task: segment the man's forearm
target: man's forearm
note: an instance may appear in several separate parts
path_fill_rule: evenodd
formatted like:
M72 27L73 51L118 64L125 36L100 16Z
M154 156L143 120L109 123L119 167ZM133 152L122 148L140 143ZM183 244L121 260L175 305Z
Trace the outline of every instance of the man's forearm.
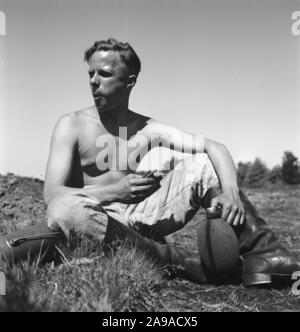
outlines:
M58 186L50 190L45 190L44 193L44 200L47 205L48 205L51 200L58 195L60 195L66 193L79 193L88 194L93 196L99 200L100 204L107 203L115 201L117 201L117 193L115 189L114 185L108 185L103 187L97 186L91 186L84 188L76 188L64 186Z
M229 190L235 189L238 190L237 173L235 165L233 160L228 150L224 145L215 142L212 144L207 144L206 151L214 167L220 182L221 186L223 192Z

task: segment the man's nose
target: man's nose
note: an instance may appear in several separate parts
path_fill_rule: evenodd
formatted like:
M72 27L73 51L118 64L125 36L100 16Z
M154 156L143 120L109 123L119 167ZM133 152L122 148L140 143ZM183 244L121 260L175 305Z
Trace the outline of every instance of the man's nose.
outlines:
M90 79L90 84L94 86L98 85L97 86L100 84L99 76L96 72Z

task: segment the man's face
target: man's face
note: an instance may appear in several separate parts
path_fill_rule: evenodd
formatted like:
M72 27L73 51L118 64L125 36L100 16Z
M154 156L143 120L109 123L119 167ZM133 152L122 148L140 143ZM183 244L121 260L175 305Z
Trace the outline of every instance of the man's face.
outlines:
M96 107L101 112L109 111L127 102L129 94L129 90L127 86L128 80L128 68L122 61L118 52L112 51L98 51L93 54L88 63L89 67L90 84Z

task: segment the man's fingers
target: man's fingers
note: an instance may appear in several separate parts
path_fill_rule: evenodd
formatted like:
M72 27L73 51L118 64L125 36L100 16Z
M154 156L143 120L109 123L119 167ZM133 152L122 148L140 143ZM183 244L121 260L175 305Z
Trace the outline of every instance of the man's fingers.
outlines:
M239 209L238 212L235 217L233 222L233 226L240 226L244 224L246 220L245 214L244 210Z
M134 187L132 193L135 195L141 195L145 194L149 191L154 191L159 187L156 184L156 183L153 184L141 186L138 186Z
M233 222L233 226L237 226L241 224L242 215L242 211L238 210Z
M138 186L142 186L154 184L157 182L154 178L148 178L138 177L140 178L135 178L132 180L134 185Z
M226 220L227 223L233 225L236 220L237 215L238 211L239 210L233 209L232 208L227 219Z
M231 210L229 206L223 205L222 214L222 219L226 221L227 221L229 216L231 212Z
M240 224L243 225L246 221L246 217L245 212L243 212L241 217L241 221Z

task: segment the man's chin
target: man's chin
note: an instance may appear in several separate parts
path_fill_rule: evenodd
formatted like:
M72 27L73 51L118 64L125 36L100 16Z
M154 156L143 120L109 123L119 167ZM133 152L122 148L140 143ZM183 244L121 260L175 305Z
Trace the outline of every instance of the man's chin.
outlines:
M106 103L105 103L101 100L95 100L95 105L98 111L100 112L104 112L108 110Z
M104 105L99 105L95 104L96 107L99 113L105 113L109 111L109 109L108 108L103 106Z

